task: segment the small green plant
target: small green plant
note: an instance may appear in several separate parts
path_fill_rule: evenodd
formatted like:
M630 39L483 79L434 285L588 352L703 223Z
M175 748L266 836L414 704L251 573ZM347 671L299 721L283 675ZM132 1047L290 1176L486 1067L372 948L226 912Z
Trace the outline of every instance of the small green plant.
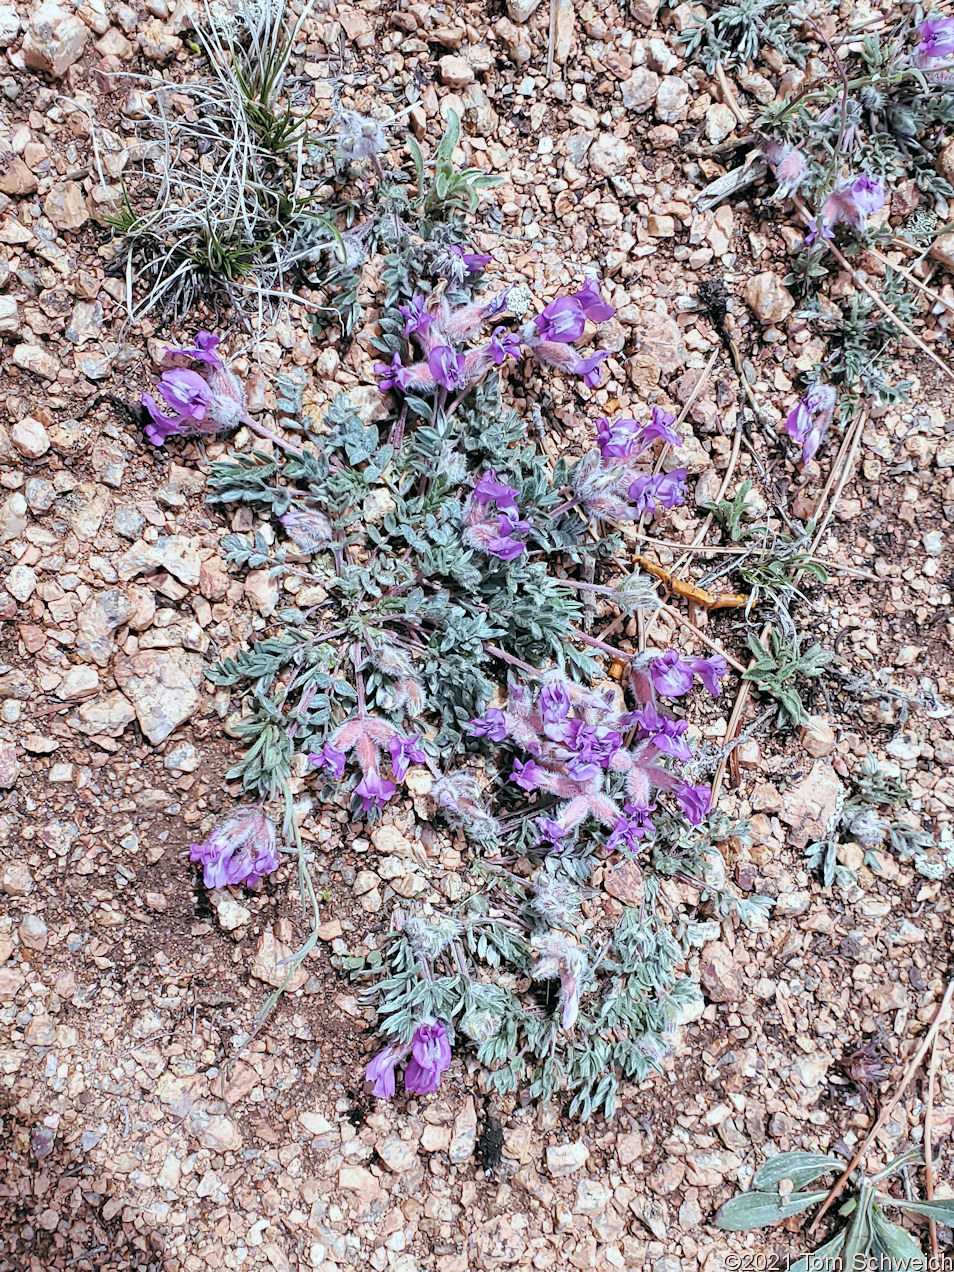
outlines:
M923 1156L914 1150L902 1154L879 1173L867 1178L860 1170L855 1173L854 1190L838 1208L837 1216L845 1221L826 1243L790 1265L790 1272L804 1272L837 1266L847 1269L877 1267L887 1272L927 1272L929 1262L911 1232L886 1217L885 1209L900 1210L903 1215L933 1219L944 1224L954 1224L954 1200L926 1201L893 1197L879 1190L879 1185L915 1164L923 1164ZM780 1153L761 1166L753 1178L753 1189L724 1202L717 1215L716 1226L727 1231L748 1231L772 1226L825 1202L830 1189L808 1188L826 1175L843 1173L845 1163L831 1155L797 1151Z
M770 694L778 703L777 723L781 726L801 724L807 722L808 716L796 685L799 679L816 677L834 656L816 644L803 652L799 635L794 631L787 636L773 630L769 635L769 649L765 648L753 634L747 639L755 662L743 675L743 679L753 682L760 691Z
M826 839L810 844L806 849L807 865L820 873L824 885L846 887L857 882L857 871L838 861L838 849L843 844L856 843L864 852L863 864L877 874L884 871L883 852L886 847L903 860L911 861L919 875L932 879L943 878L954 866L954 844L949 835L938 844L931 835L894 815L911 801L911 792L886 774L870 754L851 779L851 793L836 809L826 827Z
M460 141L461 131L460 119L454 110L449 110L447 126L433 162L433 176L428 182L426 172L429 165L417 141L411 133L407 137L407 145L413 160L418 190L413 206L424 218L431 218L437 213L444 217L455 212L474 212L479 204L481 192L500 184L504 178L496 174L488 174L477 168L455 170L452 156Z

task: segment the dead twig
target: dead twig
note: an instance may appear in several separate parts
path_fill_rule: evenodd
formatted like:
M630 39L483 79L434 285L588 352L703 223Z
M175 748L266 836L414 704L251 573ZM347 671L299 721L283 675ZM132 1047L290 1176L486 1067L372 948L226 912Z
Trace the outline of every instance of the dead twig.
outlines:
M883 1106L875 1123L862 1142L842 1174L832 1187L808 1230L808 1237L814 1233L823 1217L841 1193L851 1173L863 1159L871 1143L884 1125L899 1102L921 1064L927 1052L933 1045L939 1031L947 1016L954 990L954 980L950 980L948 984L931 1026L908 1065L895 1093Z
M924 1129L925 1185L926 1199L931 1202L934 1198L934 1178L932 1150L933 1110L937 1069L939 1060L939 1048L940 1030L935 1035L931 1048L928 1072L928 1085L925 1106ZM929 1239L933 1258L936 1262L940 1253L936 1219L929 1217Z
M720 792L726 766L735 747L733 743L750 693L751 681L742 680L736 701L727 726L726 739L727 750L720 762L713 778L710 800L711 808L716 805ZM765 625L759 637L759 642L764 646L772 630L772 623ZM754 658L748 666L754 665Z

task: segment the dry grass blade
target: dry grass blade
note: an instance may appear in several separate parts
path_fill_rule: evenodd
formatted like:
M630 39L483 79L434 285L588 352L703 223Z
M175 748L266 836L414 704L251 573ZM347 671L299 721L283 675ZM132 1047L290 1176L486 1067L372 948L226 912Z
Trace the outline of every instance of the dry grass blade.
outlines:
M711 806L715 806L720 794L726 766L735 748L734 743L751 688L751 681L742 680L739 690L726 730L726 745L729 749L720 762L713 779L710 798ZM759 642L764 646L772 630L772 624L766 624L759 636ZM753 665L754 659L749 665Z

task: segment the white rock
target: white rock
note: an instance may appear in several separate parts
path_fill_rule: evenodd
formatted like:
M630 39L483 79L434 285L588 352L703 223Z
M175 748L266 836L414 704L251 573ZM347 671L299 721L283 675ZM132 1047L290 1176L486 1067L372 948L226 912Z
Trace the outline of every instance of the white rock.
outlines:
M7 590L17 601L24 603L32 596L37 584L37 577L33 569L24 565L17 565L12 568L7 576L5 585Z
M548 1146L546 1150L546 1161L548 1173L555 1178L568 1176L574 1173L585 1165L589 1156L589 1150L581 1140L566 1144Z
M226 892L217 891L210 893L209 899L216 912L219 924L225 931L232 931L245 926L251 921L252 916L251 911L242 905Z
M74 701L87 698L98 692L99 688L99 676L94 667L86 664L77 664L69 670L55 690L56 697L62 701Z

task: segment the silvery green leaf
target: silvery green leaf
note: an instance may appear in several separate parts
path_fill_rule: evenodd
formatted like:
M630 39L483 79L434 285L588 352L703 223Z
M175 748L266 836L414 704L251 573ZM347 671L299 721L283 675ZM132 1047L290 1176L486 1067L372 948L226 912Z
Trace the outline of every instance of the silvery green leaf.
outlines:
M751 1192L740 1195L724 1203L718 1211L715 1222L717 1227L723 1230L734 1231L748 1230L771 1226L822 1202L827 1195L827 1190L808 1193L795 1193L783 1198L775 1192Z
M807 1254L789 1267L788 1272L819 1272L819 1270L830 1269L835 1266L833 1262L826 1262L826 1260L834 1260L840 1253L844 1244L846 1233L844 1229L839 1232L827 1243L810 1254Z
M754 1190L763 1191L777 1185L783 1178L792 1180L794 1190L799 1190L826 1173L833 1172L842 1173L845 1163L838 1158L829 1155L802 1151L793 1151L778 1154L772 1157L757 1170L752 1180Z
M878 1205L872 1205L870 1217L874 1240L872 1252L876 1255L888 1256L879 1260L878 1266L881 1272L926 1272L927 1261L919 1245L908 1232L887 1219Z
M934 1219L949 1226L954 1226L954 1199L946 1199L931 1201L904 1201L881 1197L880 1201L884 1206L889 1204L922 1216Z

